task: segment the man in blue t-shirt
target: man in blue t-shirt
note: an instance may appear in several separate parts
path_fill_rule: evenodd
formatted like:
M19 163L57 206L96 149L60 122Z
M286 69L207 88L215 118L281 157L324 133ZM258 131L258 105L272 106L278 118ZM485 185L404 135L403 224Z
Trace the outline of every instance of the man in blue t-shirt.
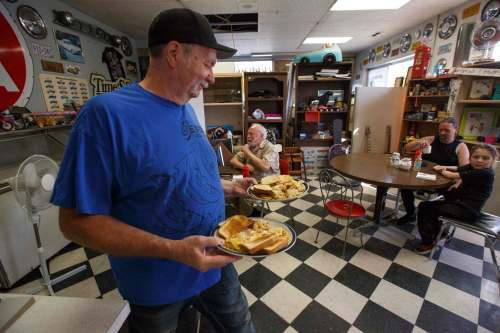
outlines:
M238 258L216 251L221 240L210 236L218 223L224 220L224 195L245 196L247 187L256 180L247 178L237 182L220 181L215 155L188 101L199 95L203 88L214 82L212 69L217 59L230 57L237 51L218 44L207 20L203 15L186 9L172 9L160 13L151 24L148 37L150 56L150 64L145 80L113 92L95 97L88 101L79 114L68 143L55 187L52 202L60 207L60 227L66 237L82 245L109 254L110 262L120 293L131 305L129 324L132 332L174 332L181 309L191 303L210 319L218 332L254 332L247 303L240 286L235 268L232 264Z

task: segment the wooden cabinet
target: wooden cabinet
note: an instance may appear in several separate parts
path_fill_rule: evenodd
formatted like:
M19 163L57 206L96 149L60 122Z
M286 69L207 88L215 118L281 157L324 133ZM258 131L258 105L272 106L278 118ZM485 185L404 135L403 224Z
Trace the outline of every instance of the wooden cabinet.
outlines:
M244 104L243 77L242 73L229 73L225 74L215 74L215 83L207 88L203 91L205 115L205 121L207 129L216 126L221 126L225 125L231 127L235 136L243 135L244 128L243 109Z
M348 129L352 87L351 84L351 76L345 74L352 74L353 62L347 61L329 64L297 64L294 73L295 98L294 99L295 112L294 123L294 144L300 146L331 146L333 143L333 123L335 119L342 119L342 127L344 131ZM329 104L334 107L326 109L322 108L319 112L309 112L308 108L312 100L316 100L327 91L333 92ZM334 76L330 77L319 75L323 71L337 72L338 77Z
M244 74L245 107L244 116L244 137L246 143L246 131L253 123L257 123L261 124L274 134L276 138L276 143L285 144L285 139L287 123L287 115L285 107L285 102L287 98L287 72L259 72L253 73L249 72ZM257 113L261 115L264 114L264 119L258 119ZM259 109L263 112L254 112Z

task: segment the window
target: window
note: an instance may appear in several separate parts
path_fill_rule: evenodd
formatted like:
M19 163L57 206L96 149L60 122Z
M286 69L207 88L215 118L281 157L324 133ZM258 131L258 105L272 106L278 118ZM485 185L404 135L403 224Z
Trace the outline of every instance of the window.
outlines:
M413 55L411 57L379 67L368 70L368 81L367 86L372 87L393 87L396 77L406 77L407 73L409 67L413 65Z

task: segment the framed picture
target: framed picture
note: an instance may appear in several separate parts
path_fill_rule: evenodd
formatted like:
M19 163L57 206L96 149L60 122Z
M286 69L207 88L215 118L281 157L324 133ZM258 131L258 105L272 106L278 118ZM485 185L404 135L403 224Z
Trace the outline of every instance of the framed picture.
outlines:
M460 124L459 134L466 140L477 140L477 136L486 136L491 128L496 127L498 120L498 108L465 108L462 114L462 118Z
M136 76L137 74L137 67L136 62L131 61L127 60L125 61L126 65L126 69L127 73Z
M485 100L490 99L493 91L494 85L494 80L492 79L476 79L472 81L468 99L475 100Z
M80 63L84 63L84 61L80 37L76 35L56 30L55 31L55 35L56 41L61 59Z
M409 85L409 83L412 78L412 70L413 66L409 66L411 67L408 67L407 72L405 79L404 85L405 87Z

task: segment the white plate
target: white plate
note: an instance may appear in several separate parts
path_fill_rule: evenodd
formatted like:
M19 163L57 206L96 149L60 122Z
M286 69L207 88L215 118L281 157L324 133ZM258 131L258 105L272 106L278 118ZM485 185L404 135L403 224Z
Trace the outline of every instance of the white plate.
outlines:
M300 198L307 194L309 191L309 184L301 180L298 180L305 186L305 190L297 196L287 198L283 199L267 199L261 198L254 194L252 190L253 189L253 185L247 188L247 192L250 198L254 200L270 202L285 202L292 201L296 199Z
M255 254L255 255L243 253L227 248L222 245L217 247L222 251L229 254L242 257L261 258L266 257L289 250L295 243L297 238L295 230L290 226L284 223L263 219L259 219L265 221L269 224L271 228L276 227L282 227L289 235L290 239L289 244L285 247L274 253L270 254ZM220 225L212 233L213 236L218 236L218 232Z

